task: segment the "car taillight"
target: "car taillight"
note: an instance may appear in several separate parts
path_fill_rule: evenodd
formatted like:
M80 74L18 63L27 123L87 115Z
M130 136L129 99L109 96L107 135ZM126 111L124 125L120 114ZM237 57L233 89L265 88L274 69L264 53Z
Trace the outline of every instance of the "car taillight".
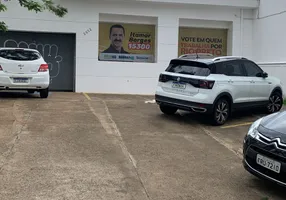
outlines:
M159 78L159 82L167 82L168 80L166 76L167 75L161 74L160 74Z
M1 65L0 66L0 71L3 71L3 69Z
M201 88L208 89L212 89L214 85L215 81L200 80L199 83L199 87Z
M38 72L44 72L48 71L48 64L41 64L39 68Z

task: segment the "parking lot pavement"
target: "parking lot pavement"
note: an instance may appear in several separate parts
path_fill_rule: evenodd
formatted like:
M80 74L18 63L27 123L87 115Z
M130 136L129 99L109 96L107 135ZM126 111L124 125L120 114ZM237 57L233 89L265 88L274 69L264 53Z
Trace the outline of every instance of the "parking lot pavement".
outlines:
M0 125L1 130L0 135L1 146L0 159L0 200L12 200L19 199L23 200L40 199L104 199L109 200L120 199L131 199L136 196L136 199L145 200L146 196L140 182L137 178L136 172L129 163L129 161L122 152L119 144L117 138L107 134L99 121L91 111L86 99L82 94L52 93L49 99L41 99L36 95L20 95L12 94L10 98L8 94L0 95L1 99L0 103L1 115Z
M17 199L107 199L186 200L200 200L204 199L221 200L235 200L248 199L259 200L263 197L278 200L286 198L283 189L255 178L243 169L239 152L243 137L249 127L240 124L252 121L257 117L252 115L236 117L223 128L208 126L200 116L182 112L172 117L162 115L156 104L152 103L152 96L103 95L95 94L54 93L47 99L41 99L36 95L4 94L0 93L0 107L1 111L0 132L0 200Z

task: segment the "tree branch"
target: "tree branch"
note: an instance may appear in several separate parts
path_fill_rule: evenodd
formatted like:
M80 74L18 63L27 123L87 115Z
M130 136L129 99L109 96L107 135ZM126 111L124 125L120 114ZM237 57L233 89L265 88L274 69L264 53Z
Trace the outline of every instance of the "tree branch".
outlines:
M0 21L0 32L1 30L5 32L8 30L7 24L6 26L5 22L1 21ZM4 5L0 0L0 12L5 12L7 9L6 5Z
M64 17L68 12L67 8L63 7L60 5L55 5L54 1L52 0L41 0L42 2L42 3L37 1L29 0L18 0L20 6L25 8L29 11L33 11L37 13L40 12L44 12L42 11L47 10L52 13L59 17ZM3 21L1 22L0 20L0 31L4 31L4 32L8 30L8 26ZM0 12L4 12L7 11L7 7L0 1Z

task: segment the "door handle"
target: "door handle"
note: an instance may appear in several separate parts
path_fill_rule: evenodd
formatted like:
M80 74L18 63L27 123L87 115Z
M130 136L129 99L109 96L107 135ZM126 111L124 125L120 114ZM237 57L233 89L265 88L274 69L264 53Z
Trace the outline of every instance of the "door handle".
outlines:
M250 83L255 83L255 81L251 80Z
M231 80L227 81L230 83L233 83L233 81Z

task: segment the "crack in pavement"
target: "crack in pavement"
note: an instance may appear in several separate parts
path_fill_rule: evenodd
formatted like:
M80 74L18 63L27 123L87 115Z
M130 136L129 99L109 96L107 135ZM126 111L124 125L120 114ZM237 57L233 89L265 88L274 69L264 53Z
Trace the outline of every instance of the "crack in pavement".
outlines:
M11 155L16 145L20 138L21 132L22 134L23 129L27 123L28 121L31 117L33 111L31 109L26 120L22 121L18 120L14 112L16 103L16 101L14 101L12 108L12 114L14 118L14 121L11 130L11 135L15 135L14 139L13 140L11 145L12 145L8 150L1 155L2 157L3 155L4 159L3 163L0 167L0 174L4 168L4 166L8 164L8 159ZM13 129L15 128L16 130L14 131Z
M200 125L199 126L203 132L207 134L209 136L215 140L220 144L226 148L230 151L232 152L241 159L243 158L242 152L239 148L239 150L235 150L232 146L232 145L226 142L222 139L221 139L214 134L213 135L212 131L207 130L207 129Z
M150 200L150 196L139 174L137 166L137 162L128 150L128 148L127 148L120 132L110 113L107 105L105 101L101 99L98 100L103 103L104 109L104 113L99 113L95 111L90 102L92 101L88 100L90 101L87 101L88 107L89 105L90 110L100 122L102 126L108 134L117 136L119 140L120 141L118 141L123 153L129 160L131 162L134 169L138 178L148 200L149 198Z

